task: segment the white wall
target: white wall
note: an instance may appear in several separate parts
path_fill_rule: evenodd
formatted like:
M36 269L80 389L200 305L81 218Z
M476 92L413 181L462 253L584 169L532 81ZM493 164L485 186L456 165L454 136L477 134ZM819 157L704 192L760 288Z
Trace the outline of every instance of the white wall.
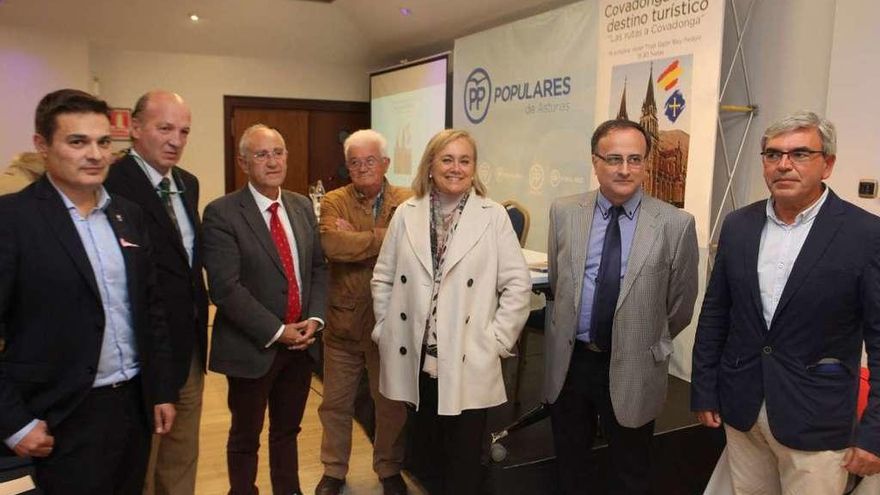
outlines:
M100 83L100 96L114 106L131 108L142 93L154 88L164 88L180 93L192 108L193 127L181 165L199 177L201 185L201 206L224 193L223 95L227 95L363 101L368 100L369 86L367 66L344 66L326 63L272 59L258 59L150 52L123 51L93 48L90 52L91 70Z
M68 38L22 29L0 26L0 170L5 169L13 155L23 151L33 151L32 139L34 128L34 111L39 100L47 93L57 89L68 87L90 90L90 79L88 67L88 45L85 39Z
M875 214L880 215L880 198L858 198L857 187L859 179L880 179L880 141L875 117L880 113L880 99L877 95L880 78L880 31L874 21L880 16L880 4L873 0L839 0L836 11L828 94L828 118L835 123L838 133L838 158L832 176L828 182L841 197Z
M801 109L811 110L821 114L825 114L834 20L835 0L734 0L741 22L745 19L750 3L755 3L743 44L753 104L759 105L759 111L752 122L734 184L734 191L740 207L768 196L768 192L762 176L762 166L759 157L761 136L765 128L785 115ZM726 128L725 137L730 148L731 163L746 124L745 114L721 114ZM739 61L722 104L743 105L747 103L745 87ZM732 9L728 7L726 17L723 76L736 46ZM717 211L727 176L721 155L717 153L713 210ZM725 212L730 210L730 202L725 204ZM720 140L716 149L720 152Z

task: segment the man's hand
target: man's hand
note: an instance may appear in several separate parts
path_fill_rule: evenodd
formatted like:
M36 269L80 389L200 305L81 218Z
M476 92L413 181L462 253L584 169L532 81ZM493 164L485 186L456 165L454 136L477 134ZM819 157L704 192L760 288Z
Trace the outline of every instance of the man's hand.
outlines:
M310 319L285 325L282 335L278 338L278 342L286 346L291 350L304 350L315 341L314 335L318 327L318 321Z
M858 447L851 447L846 453L842 465L847 471L853 474L864 477L880 473L880 457Z
M54 437L50 435L45 421L39 420L33 429L25 435L19 443L14 448L15 454L22 457L46 457L51 454L54 444Z
M336 218L336 226L338 230L343 231L350 231L352 232L356 230L353 225L346 220L342 218Z
M722 422L720 414L717 411L706 410L702 411L697 411L696 416L699 422L703 425L707 427L713 428L717 428L721 426Z
M161 435L167 434L171 430L176 414L175 406L171 403L162 403L154 406L154 413L155 433Z

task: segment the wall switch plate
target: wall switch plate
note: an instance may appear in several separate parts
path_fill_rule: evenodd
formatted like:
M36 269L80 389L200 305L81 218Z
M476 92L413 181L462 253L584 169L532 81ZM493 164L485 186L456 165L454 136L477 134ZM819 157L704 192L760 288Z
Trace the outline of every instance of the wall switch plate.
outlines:
M872 199L877 197L878 181L871 179L860 179L858 187L858 194L860 198L865 198Z

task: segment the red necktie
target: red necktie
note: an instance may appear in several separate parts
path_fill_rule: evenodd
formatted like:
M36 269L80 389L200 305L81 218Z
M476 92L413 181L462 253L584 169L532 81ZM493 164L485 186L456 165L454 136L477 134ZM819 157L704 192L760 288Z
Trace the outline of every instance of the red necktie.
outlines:
M268 207L270 214L270 232L281 260L288 283L287 309L284 322L285 324L298 322L301 315L301 310L300 293L295 274L293 261L290 247L288 242L287 237L277 212L280 203L274 203Z

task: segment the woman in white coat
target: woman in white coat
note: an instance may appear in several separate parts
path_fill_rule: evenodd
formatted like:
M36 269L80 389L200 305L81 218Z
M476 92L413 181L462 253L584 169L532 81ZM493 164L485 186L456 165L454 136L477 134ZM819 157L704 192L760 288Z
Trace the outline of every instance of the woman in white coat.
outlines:
M418 448L431 450L432 469L440 474L444 493L460 495L481 492L482 473L481 456L487 409L507 401L501 370L501 358L509 357L529 312L530 276L505 208L486 197L486 188L475 173L477 161L476 143L466 131L446 130L435 135L427 145L413 183L414 197L399 206L390 224L373 273L372 286L376 324L371 337L379 346L381 367L380 392L388 398L413 404L416 411L411 433L419 438Z

